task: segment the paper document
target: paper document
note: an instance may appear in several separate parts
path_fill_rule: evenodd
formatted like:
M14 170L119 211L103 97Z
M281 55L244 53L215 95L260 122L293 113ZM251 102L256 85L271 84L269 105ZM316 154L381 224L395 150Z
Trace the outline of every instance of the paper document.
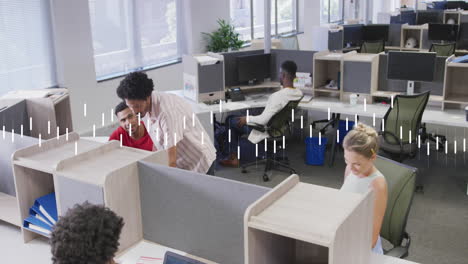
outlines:
M194 56L194 57L198 62L199 64L204 66L205 65L212 65L218 62L220 60L217 58L205 55L201 55L199 56Z

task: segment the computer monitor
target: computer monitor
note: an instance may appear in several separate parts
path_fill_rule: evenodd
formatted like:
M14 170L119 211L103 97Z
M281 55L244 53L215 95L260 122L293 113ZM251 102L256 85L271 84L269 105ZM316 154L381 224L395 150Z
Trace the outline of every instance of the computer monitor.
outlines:
M387 77L388 79L403 80L408 81L407 94L414 94L414 81L430 82L434 80L434 75L436 59L436 53L430 52L412 52L390 51L388 54L388 67Z
M389 25L377 24L373 24L375 25L367 25L363 27L363 35L362 39L365 41L377 41L381 40L388 41L389 35Z
M263 82L265 78L270 78L270 60L271 54L257 54L255 55L251 55L239 56L236 58L237 62L238 78L239 83L248 83Z
M429 24L429 29L428 36L429 40L438 41L450 41L452 42L457 41L458 31L459 27L458 25L446 24L431 24L433 23Z
M416 24L419 25L433 23L442 23L443 17L443 13L439 11L435 10L421 10L417 12L416 20Z
M466 5L465 1L447 1L445 5L445 9L465 9Z
M412 11L401 11L400 16L400 20L401 24L405 24L414 25L416 24L416 12Z
M206 263L184 256L178 254L170 251L167 251L164 258L163 264L206 264Z
M344 25L343 28L343 40L344 48L349 47L356 47L360 46L362 42L363 26L362 24L356 24L354 25Z

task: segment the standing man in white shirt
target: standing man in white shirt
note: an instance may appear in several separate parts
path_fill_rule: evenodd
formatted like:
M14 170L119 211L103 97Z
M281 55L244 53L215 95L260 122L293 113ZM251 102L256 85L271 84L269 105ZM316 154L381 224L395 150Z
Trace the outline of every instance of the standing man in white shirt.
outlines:
M142 72L134 72L127 75L121 82L117 90L117 94L138 117L139 114L141 119L145 118L146 127L157 150L166 149L168 153L169 162L169 166L207 174L214 175L214 166L216 158L216 151L207 133L196 116L193 112L189 103L176 95L154 91L154 85L152 80L148 78L146 74Z
M280 111L291 101L299 100L303 95L299 89L294 88L294 79L296 78L297 66L295 62L291 61L284 61L281 66L281 70L279 78L282 89L270 95L265 108L261 114L257 116L249 116L249 123L254 123L260 125L266 125L274 115ZM220 162L223 166L235 167L239 166L239 161L236 154L239 138L244 134L249 134L248 140L254 144L255 144L263 140L268 137L268 132L261 132L246 126L247 120L246 116L228 117L226 122L231 130L231 146L233 151L227 159Z

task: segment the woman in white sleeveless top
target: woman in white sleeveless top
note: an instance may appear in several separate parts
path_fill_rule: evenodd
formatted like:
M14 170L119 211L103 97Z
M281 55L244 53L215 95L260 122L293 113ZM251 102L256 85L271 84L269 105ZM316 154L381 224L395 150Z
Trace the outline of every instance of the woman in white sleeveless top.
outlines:
M380 236L380 232L387 204L387 184L385 178L379 170L373 165L377 157L378 145L378 134L374 129L363 124L359 123L356 127L347 134L343 142L344 152L344 156L346 164L345 177L343 186L341 187L341 191L345 191L357 193L366 193L369 189L373 190L375 198L374 205L373 223L372 242L372 251L378 253L383 254L383 250Z

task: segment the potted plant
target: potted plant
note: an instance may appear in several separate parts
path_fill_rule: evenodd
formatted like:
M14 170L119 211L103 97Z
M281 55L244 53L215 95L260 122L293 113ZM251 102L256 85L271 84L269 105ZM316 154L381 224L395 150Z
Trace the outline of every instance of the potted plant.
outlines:
M217 23L219 24L219 29L211 33L203 33L207 38L208 43L206 47L207 51L214 52L225 52L233 50L239 50L245 42L239 39L239 33L235 32L235 27L226 21L222 19L218 19Z

